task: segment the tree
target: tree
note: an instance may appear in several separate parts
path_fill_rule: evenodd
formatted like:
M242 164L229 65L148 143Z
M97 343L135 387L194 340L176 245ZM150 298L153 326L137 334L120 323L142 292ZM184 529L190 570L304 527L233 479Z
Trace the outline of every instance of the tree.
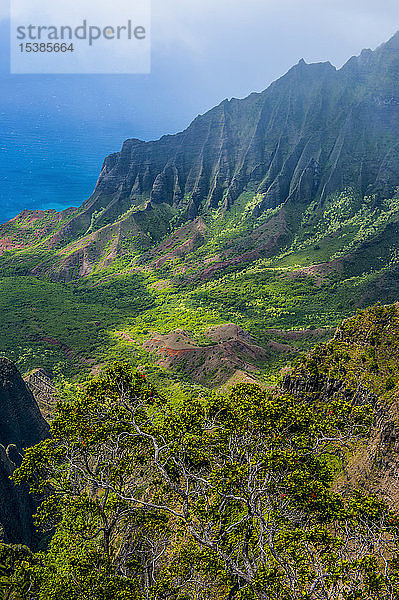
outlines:
M33 554L28 547L20 545L11 546L4 544L0 544L0 598L3 600L24 600L29 597L33 587L31 578L28 568L33 558Z
M180 406L159 396L140 373L133 374L128 367L116 363L71 403L60 403L52 428L52 438L27 451L23 463L14 476L18 483L28 482L33 493L44 496L38 519L44 530L56 531L46 557L56 580L63 572L72 589L64 599L75 598L77 568L86 565L94 579L110 578L122 588L121 598L182 599L231 598L269 600L389 599L398 597L397 542L398 520L380 500L359 492L348 498L333 489L334 478L354 444L368 432L372 419L371 406L356 406L338 397L329 403L299 402L287 395L267 392L254 385L240 385L227 397L216 395ZM39 574L41 589L45 589L50 576L43 567ZM95 589L93 579L85 578L88 589ZM93 594L86 598L109 597Z

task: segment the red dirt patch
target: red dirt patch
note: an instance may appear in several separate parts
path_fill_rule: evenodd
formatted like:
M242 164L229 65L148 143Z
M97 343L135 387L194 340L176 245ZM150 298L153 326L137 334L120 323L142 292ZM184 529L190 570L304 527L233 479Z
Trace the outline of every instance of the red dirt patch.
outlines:
M335 259L329 262L311 265L308 267L304 267L292 272L285 275L292 278L304 276L310 276L314 277L316 286L321 287L326 279L332 274L342 272L344 264L344 259L350 258L349 256L345 256L338 259Z
M260 346L252 336L246 331L234 324L227 324L211 328L205 332L210 344L199 346L188 331L176 330L168 334L153 334L152 338L144 342L143 346L148 352L152 352L157 363L166 368L176 368L181 369L189 375L191 379L206 385L213 385L217 386L225 383L232 378L237 371L244 374L243 377L249 377L257 372L260 363L270 360L270 350L282 352L294 351L288 345L282 344L269 345L269 349Z

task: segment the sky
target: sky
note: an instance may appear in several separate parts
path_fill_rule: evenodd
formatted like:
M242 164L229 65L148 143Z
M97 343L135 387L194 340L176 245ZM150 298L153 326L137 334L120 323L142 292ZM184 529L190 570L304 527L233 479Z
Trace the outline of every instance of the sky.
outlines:
M0 222L10 218L25 208L60 208L81 203L91 194L105 156L119 150L124 140L133 137L149 140L184 129L193 119L226 98L243 97L254 91L261 91L303 57L308 62L329 61L338 67L365 48L374 48L391 37L399 28L399 2L393 0L290 0L152 0L152 67L150 75L10 75L9 58L9 0L0 0ZM27 0L39 6L41 0Z

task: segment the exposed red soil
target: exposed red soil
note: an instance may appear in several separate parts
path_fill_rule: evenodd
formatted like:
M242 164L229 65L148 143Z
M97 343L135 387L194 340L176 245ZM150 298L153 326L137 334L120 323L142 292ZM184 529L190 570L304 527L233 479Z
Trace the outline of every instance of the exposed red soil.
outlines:
M189 354L193 351L190 349L181 349L181 350L164 347L157 350L161 353L164 353L171 357L178 357L182 356L186 354Z
M261 347L249 333L234 324L227 324L211 328L205 332L210 343L206 345L200 345L193 340L189 332L182 330L176 330L167 334L155 334L142 345L148 352L152 352L157 363L166 368L179 368L189 375L192 380L205 384L221 385L226 383L238 371L249 377L253 376L258 370L258 365L269 360L271 355L271 351L286 352L295 350L284 344L269 344L268 348Z
M25 210L15 217L4 224L0 226L0 255L9 250L20 250L28 247L37 242L42 238L50 234L53 229L58 225L60 221L75 210L72 208L62 212L57 212L54 210L45 211L41 210L33 211ZM58 241L57 232L47 243L47 247L51 247Z
M333 274L342 272L344 264L344 260L350 258L349 256L345 256L338 259L335 259L329 262L311 265L308 267L304 267L292 272L285 275L292 278L304 276L310 276L314 277L316 286L321 287L326 279Z
M268 343L267 347L271 349L276 352L283 353L291 353L296 351L295 349L287 344L285 344L279 343L275 341L272 341Z
M259 381L254 377L249 375L241 370L237 370L219 389L223 392L227 392L231 390L235 386L241 383L247 383L252 384L261 385Z
M269 255L271 250L277 246L283 234L277 234L270 239L267 243L255 249L222 261L214 262L194 276L194 279L199 279L203 281L210 279L215 274L221 272L230 267L238 266L244 263L253 261Z
M199 217L192 222L182 227L160 244L150 250L147 256L147 260L150 259L150 266L154 268L158 268L162 266L168 261L178 258L182 258L200 247L204 241L204 234L207 228L202 218Z
M25 246L21 243L17 243L14 239L5 237L0 239L0 255L1 255L5 252L11 250L17 250L25 248L23 247Z

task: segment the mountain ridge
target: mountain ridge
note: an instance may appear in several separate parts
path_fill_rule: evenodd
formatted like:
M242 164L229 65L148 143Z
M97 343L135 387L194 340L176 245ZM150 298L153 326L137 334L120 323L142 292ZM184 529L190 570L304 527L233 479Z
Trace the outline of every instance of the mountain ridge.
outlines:
M265 134L265 121L269 116L269 126L275 117L273 110L283 110L279 107L262 105L276 91L285 93L284 85L301 84L302 97L310 79L313 84L313 72L323 85L329 82L329 75L346 79L346 75L360 77L365 67L392 52L399 53L399 31L390 40L373 51L364 49L360 55L350 58L339 70L329 62L307 63L302 59L285 74L263 91L253 93L242 99L226 99L202 115L198 115L184 131L152 141L143 141L136 138L126 139L120 151L105 158L93 195L75 212L64 233L82 234L84 226L89 230L93 214L97 230L107 221L117 220L122 214L141 201L150 201L150 206L165 203L183 207L188 218L195 218L201 212L199 204L206 201L205 210L214 209L222 203L224 209L228 209L254 177L259 187L256 192L267 195L255 212L278 205L290 198L293 193L303 194L310 171L318 168L317 156L320 152L309 149L309 140L300 140L285 160L279 160L278 154L284 152L282 148L284 140L277 138L268 150L268 154L251 146ZM194 163L188 173L182 177L176 165L180 158L187 159L184 149L193 145L192 139L202 140L199 156L193 156ZM245 140L243 121L248 122L248 111L256 113L256 120L248 125L250 131ZM205 149L213 146L212 141L219 145L214 157L204 155ZM213 141L211 130L215 120L220 134ZM322 197L329 192L329 181L325 181L323 189L318 191ZM278 175L282 180L291 177L291 185L281 188ZM176 143L175 155L171 161L170 143ZM234 117L238 119L237 132L231 132ZM315 119L301 124L311 129ZM304 98L296 96L295 110ZM330 156L334 161L333 152L338 150L335 145L330 150ZM252 169L252 173L243 173L243 168ZM313 173L314 184L318 183L317 174ZM145 153L142 165L138 155ZM239 148L242 141L246 141L247 147ZM395 179L391 186L399 185L399 179ZM228 152L236 155L231 161ZM285 107L287 119L290 107ZM263 170L264 177L255 174ZM295 169L286 162L294 162ZM240 115L240 106L246 108ZM373 101L384 103L376 97ZM337 143L343 142L337 135ZM319 103L326 100L315 98ZM298 157L295 165L295 152ZM248 159L251 152L255 155ZM320 145L313 139L313 144ZM252 164L245 164L249 160Z
M247 98L226 100L194 120L185 131L153 141L125 140L121 151L106 158L94 194L75 210L24 212L0 228L0 282L11 298L4 300L4 320L29 325L30 340L42 350L47 338L85 358L80 363L93 359L86 349L88 338L101 356L115 343L123 346L123 352L132 353L131 339L136 340L135 353L149 346L152 333L167 335L180 330L204 337L211 327L234 323L247 332L269 357L270 341L278 348L283 340L266 333L273 330L329 329L357 308L380 301L387 303L397 300L399 263L399 33L375 51L365 50L338 69L327 62L308 65L302 60L263 92L250 94ZM57 327L44 313L38 283L57 321ZM85 334L77 335L65 320L70 310ZM51 296L51 291L67 307L60 316ZM32 309L21 295L25 292L35 298ZM274 358L265 358L260 368L273 362ZM50 361L40 365L50 369Z

